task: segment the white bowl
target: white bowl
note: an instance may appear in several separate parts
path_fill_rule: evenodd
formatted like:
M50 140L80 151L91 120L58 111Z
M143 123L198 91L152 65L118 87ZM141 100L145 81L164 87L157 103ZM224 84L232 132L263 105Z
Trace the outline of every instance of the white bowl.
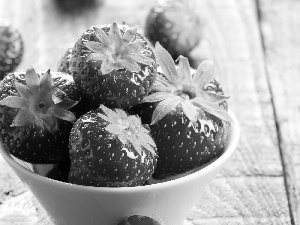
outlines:
M229 112L234 122L231 127L231 136L228 146L223 154L213 162L201 169L188 175L169 181L145 186L112 188L106 187L98 187L84 186L66 183L54 180L37 174L25 168L12 158L4 148L0 147L0 151L5 159L24 183L26 183L40 203L45 209L54 223L58 225L117 225L120 221L128 216L137 214L159 218L167 225L182 225L187 215L192 209L194 205L199 199L204 190L232 155L238 143L240 132L238 123L232 112Z

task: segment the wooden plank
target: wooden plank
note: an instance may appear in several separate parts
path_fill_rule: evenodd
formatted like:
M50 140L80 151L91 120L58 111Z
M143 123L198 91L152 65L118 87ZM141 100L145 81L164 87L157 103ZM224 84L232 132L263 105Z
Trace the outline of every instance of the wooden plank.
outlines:
M133 1L135 0L119 1L115 0L111 1L104 1L103 5L96 3L95 7L77 11L74 13L71 8L67 11L60 10L59 1L51 1L29 0L25 1L19 0L5 0L0 2L1 9L0 17L0 21L7 20L21 32L25 43L25 54L18 70L25 70L31 65L40 70L45 70L50 69L53 71L57 70L57 63L60 58L65 52L68 47L72 47L81 34L93 25L110 23L114 21L121 23L124 21L129 25L137 26L143 33L144 20L139 18L145 18L149 8L155 3L151 1ZM97 0L93 2L102 2Z
M204 29L204 36L201 44L193 52L193 56L199 59L213 59L216 65L216 76L222 85L225 93L230 96L229 105L238 118L241 128L241 138L238 150L235 154L230 166L225 173L235 176L282 176L282 171L280 155L277 140L276 130L271 102L271 96L268 88L268 84L263 61L264 57L261 44L256 14L255 4L249 0L236 1L232 0L224 2L219 0L208 1L208 0L199 2L202 12L206 25Z
M299 103L300 95L300 91L299 87L300 83L300 30L300 2L291 0L285 1L264 1L260 0L259 5L261 16L261 20L262 38L264 42L265 52L266 68L268 75L271 91L274 97L273 102L276 115L279 136L280 146L284 168L287 189L291 211L291 216L293 224L300 224L300 145L299 141L300 133L299 129L300 123Z
M32 198L33 198L31 191L27 191L6 201L1 205L0 206L0 224L3 225L39 225L37 224L45 225L40 223L39 222L39 218L36 212L36 210L33 204Z
M216 196L208 194L207 201L197 206L195 214L199 210L204 210L200 217L192 217L191 224L232 224L270 224L269 219L271 218L272 224L291 224L281 162L281 158L278 145L277 132L274 120L274 114L271 102L272 97L269 90L267 76L264 63L264 54L261 41L255 2L250 0L234 1L207 0L198 2L205 23L204 36L201 44L193 52L193 56L199 60L210 58L215 61L217 69L217 78L221 83L226 93L231 96L229 103L231 108L236 114L241 126L241 137L239 147L227 167L220 174L229 183L236 183L223 195L224 183L214 186L218 191ZM227 210L218 207L226 205L226 196L239 196L244 205L235 198L228 198L230 206ZM247 193L260 193L263 186L264 192L269 194L265 196L261 194L254 194L251 198ZM211 215L212 209L218 209L221 216ZM276 197L278 193L281 193L280 202ZM211 185L219 182L217 178ZM245 196L239 194L244 192ZM259 204L265 206L260 208ZM239 216L235 215L237 210ZM255 202L260 202L256 206ZM281 209L285 209L283 214ZM270 213L269 209L274 210Z
M194 208L186 222L187 225L206 224L268 224L268 218L275 224L290 224L290 217L284 183L276 129L266 73L257 20L255 2L250 0L205 0L196 2L205 25L203 40L193 52L193 56L196 60L211 59L215 61L216 66L217 78L223 86L225 93L231 96L228 104L235 113L241 125L241 137L239 146L231 161L213 182L205 193L203 202L199 202ZM22 30L26 44L24 60L19 68L26 69L31 64L38 69L48 69L55 70L58 58L80 35L87 28L92 25L114 21L120 22L124 20L133 25L138 24L142 30L145 17L151 1L120 1L116 0L106 1L101 7L95 8L88 13L80 12L75 16L59 12L52 1L28 0L11 0L0 3L0 17L7 17Z
M194 208L193 212L189 215L188 220L195 224L215 224L269 224L290 224L289 212L287 207L285 208L281 206L286 204L286 194L284 188L278 188L275 186L284 186L282 177L238 177L236 178L220 178L215 180L206 191L202 198ZM273 185L269 186L271 182Z
M27 191L27 189L25 186L13 171L4 160L1 154L0 155L0 205L6 200L19 195Z
M270 104L271 98L268 88L263 61L263 55L256 16L255 5L252 1L245 0L241 1L235 1L233 0L224 2L217 0L212 1L203 1L199 2L201 11L206 24L204 28L204 36L201 44L193 52L193 56L199 59L214 59L216 66L216 76L222 85L225 93L230 96L229 105L236 114L241 126L241 134L240 147L236 153L232 161L231 170L225 172L234 175L259 175L282 176L282 171L281 162L277 144L276 128L274 123L273 110Z
M21 62L17 70L24 70L30 67L31 65L35 66L38 60L41 53L39 47L39 40L41 36L39 29L39 21L40 20L36 19L40 11L39 10L33 0L29 0L28 2L22 1L1 1L0 21L6 20L21 33L24 43L24 54Z

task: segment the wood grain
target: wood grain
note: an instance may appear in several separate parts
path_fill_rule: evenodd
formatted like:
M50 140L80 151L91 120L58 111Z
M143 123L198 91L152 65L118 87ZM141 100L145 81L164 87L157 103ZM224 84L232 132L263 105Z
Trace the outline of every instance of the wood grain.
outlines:
M299 72L299 46L299 35L296 30L299 25L296 14L299 4L291 0L286 4L277 0L274 6L270 7L274 1L269 0L260 4L263 19L261 24L265 38L263 43L261 39L260 27L255 0L204 0L196 1L204 26L202 41L191 54L197 65L202 59L212 59L216 66L216 78L222 85L226 95L230 95L229 104L239 121L241 128L241 136L238 148L230 161L207 189L202 198L195 206L183 225L264 224L294 224L299 204L288 201L284 175L288 175L290 180L289 193L296 196L300 181L299 168L300 164L297 123L299 127L299 105L297 99L300 89L295 86ZM0 5L0 20L4 18L9 19L22 33L25 43L25 55L18 70L25 70L31 65L40 70L56 70L57 62L60 57L79 37L90 25L125 21L131 25L138 25L142 33L146 15L153 2L144 0L134 1L105 0L103 4L86 11L80 11L69 13L59 10L53 0L49 1L31 0L1 0ZM26 215L31 224L50 225L49 219L31 194L7 167L0 155L0 221L10 221L13 216L7 209L14 209L15 214ZM283 155L285 171L282 166L281 149L287 150ZM295 33L290 32L288 27L283 25L290 23ZM28 202L27 207L19 207L17 202L21 204ZM289 16L288 9L292 8L296 5ZM289 204L292 205L292 214L289 210ZM281 10L285 11L286 16L281 15ZM277 125L275 120L274 108L276 111ZM287 164L293 160L292 167ZM281 74L290 74L288 78ZM295 118L292 122L289 118Z
M261 17L261 21L262 39L264 44L266 68L269 83L273 98L273 102L276 119L278 133L278 137L286 181L286 185L291 213L292 224L300 224L300 145L299 141L300 133L299 129L300 123L300 91L299 87L300 83L300 29L300 2L291 0L283 2L279 1L268 1L259 1L259 6Z
M290 219L287 209L281 206L286 204L285 191L283 188L277 188L283 186L283 180L279 177L276 178L272 177L242 177L230 178L225 177L216 179L206 191L201 200L196 205L188 218L194 225L203 224L290 224ZM273 185L269 186L271 182Z
M203 1L199 2L205 20L204 38L201 44L193 53L199 59L209 58L215 61L217 69L217 77L223 85L224 92L233 97L229 101L230 106L237 116L241 126L241 139L237 151L228 165L220 174L229 183L234 185L228 189L227 195L238 196L240 198L222 198L223 183L219 183L219 178L214 180L210 189L215 185L215 190L219 190L217 197L207 194L208 202L197 207L205 212L200 218L191 221L195 224L200 224L213 220L215 224L229 224L233 223L240 224L267 224L270 217L269 209L275 210L270 214L276 215L271 219L273 224L291 224L289 213L277 136L277 132L274 120L274 114L271 102L272 96L269 89L267 76L264 63L264 53L262 46L255 2L246 0L240 1ZM211 209L220 210L218 216L210 216ZM278 196L282 201L281 206L275 207ZM268 195L258 194L263 186ZM220 209L220 205L228 205L228 210ZM240 213L240 217L235 215L235 209ZM255 193L251 199L247 193ZM263 207L255 205L256 201L260 203ZM230 221L224 222L224 217ZM255 185L245 185L250 183ZM243 192L245 195L238 194Z
M25 53L21 65L17 68L20 70L26 70L31 64L35 69L42 70L49 70L56 71L58 61L68 48L73 46L82 33L93 25L110 23L114 21L121 24L123 21L132 26L138 26L139 31L143 32L144 23L146 15L150 6L155 3L151 1L140 1L128 0L124 1L110 0L105 1L101 4L102 0L94 0L96 6L85 10L61 10L60 4L57 4L58 0L43 1L37 0L29 0L25 1L19 0L0 0L1 11L0 18L9 20L15 27L19 29L24 39L25 45Z
M31 191L27 191L6 201L1 205L0 206L1 213L0 214L0 224L3 225L38 225L39 223L39 217L37 216L37 212L33 204L33 197Z

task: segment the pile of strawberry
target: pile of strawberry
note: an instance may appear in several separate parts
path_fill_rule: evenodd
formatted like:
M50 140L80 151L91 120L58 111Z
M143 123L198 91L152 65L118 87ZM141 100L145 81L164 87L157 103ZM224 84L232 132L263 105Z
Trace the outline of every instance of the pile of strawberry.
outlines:
M0 137L3 145L9 153L20 159L33 164L57 164L59 168L66 168L67 182L83 185L116 187L144 185L149 178L162 179L173 175L180 174L209 162L222 154L227 145L231 120L227 110L227 103L220 84L213 78L214 72L213 64L209 61L202 62L196 71L190 68L187 58L180 56L176 65L169 53L158 43L154 46L134 28L113 23L109 25L93 26L84 33L75 44L71 52L67 52L60 67L61 72L35 71L33 67L24 72L16 72L6 75L0 85Z

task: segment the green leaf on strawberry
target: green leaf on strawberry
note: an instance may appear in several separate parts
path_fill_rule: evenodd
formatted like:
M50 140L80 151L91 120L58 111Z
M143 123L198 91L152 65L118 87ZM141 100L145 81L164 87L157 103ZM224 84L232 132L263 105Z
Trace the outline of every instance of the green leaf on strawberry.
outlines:
M27 162L37 164L55 164L67 160L69 156L68 145L69 134L72 127L72 123L76 119L75 115L80 115L83 110L81 98L81 94L76 86L72 76L66 73L54 72L55 73L35 71L32 67L25 72L16 72L6 75L0 84L0 128L2 132L0 134L0 140L7 151L16 157Z
M149 178L154 171L157 162L156 145L151 136L149 129L142 124L140 118L135 115L129 115L121 109L110 109L102 104L98 109L90 111L82 116L75 122L70 135L70 152L71 164L68 182L76 184L92 186L107 186L111 187L143 185Z
M213 78L214 74L213 62L207 61L203 61L199 66L196 71L190 67L188 60L182 56L178 58L178 66L176 66L169 53L157 42L154 50L159 64L157 78L148 96L144 97L143 102L132 108L132 112L137 114L142 118L142 122L150 125L151 134L157 146L158 158L156 169L152 176L155 179L162 179L175 175L181 174L197 167L205 165L220 156L226 148L229 139L230 131L229 127L232 120L228 112L227 99L219 83Z
M155 155L155 151L156 145L152 138L149 135L149 130L144 127L141 122L140 118L134 115L128 116L123 110L119 109L112 110L108 108L103 105L99 106L103 110L104 114L99 113L98 116L109 123L105 129L112 134L116 135L123 145L127 146L132 145L136 152L141 156L142 156L143 149L147 150Z
M31 123L42 131L46 128L50 132L55 132L58 128L57 118L71 122L75 121L76 117L73 113L67 110L79 103L68 98L67 98L65 93L54 86L52 76L49 70L40 78L33 68L27 70L25 76L27 86L15 81L15 85L20 95L21 96L9 96L0 101L0 105L16 108L20 109L13 121L11 125L16 127L29 126Z
M116 23L94 26L85 31L75 44L72 50L72 55L69 61L69 69L77 85L82 91L92 109L97 109L101 103L111 108L120 108L127 109L139 103L145 95L147 95L154 82L156 74L156 61L152 46L150 42L134 28L124 25L118 25Z
M113 22L110 28L108 37L105 32L101 28L94 27L95 33L98 41L88 41L83 44L92 52L89 57L89 58L93 60L102 60L101 69L102 74L106 74L112 71L126 68L128 70L132 72L140 72L140 67L136 62L143 64L151 66L155 63L154 60L148 57L141 54L140 51L144 48L147 43L145 41L137 40L133 40L137 30L136 28L131 28L127 30L122 36L117 24L118 23Z
M159 102L159 103L153 113L151 125L162 119L165 115L169 113L177 106L181 104L184 114L194 123L199 119L199 110L205 111L219 118L228 122L233 122L227 111L222 107L219 104L229 98L229 97L204 90L204 89L213 78L214 74L213 63L210 61L203 61L197 69L196 73L192 77L190 65L186 57L180 56L178 59L178 71L176 68L174 61L166 50L157 42L155 46L155 52L159 64L163 72L164 77L160 74L157 75L157 80L152 89L154 93L147 96L143 99L143 102Z

